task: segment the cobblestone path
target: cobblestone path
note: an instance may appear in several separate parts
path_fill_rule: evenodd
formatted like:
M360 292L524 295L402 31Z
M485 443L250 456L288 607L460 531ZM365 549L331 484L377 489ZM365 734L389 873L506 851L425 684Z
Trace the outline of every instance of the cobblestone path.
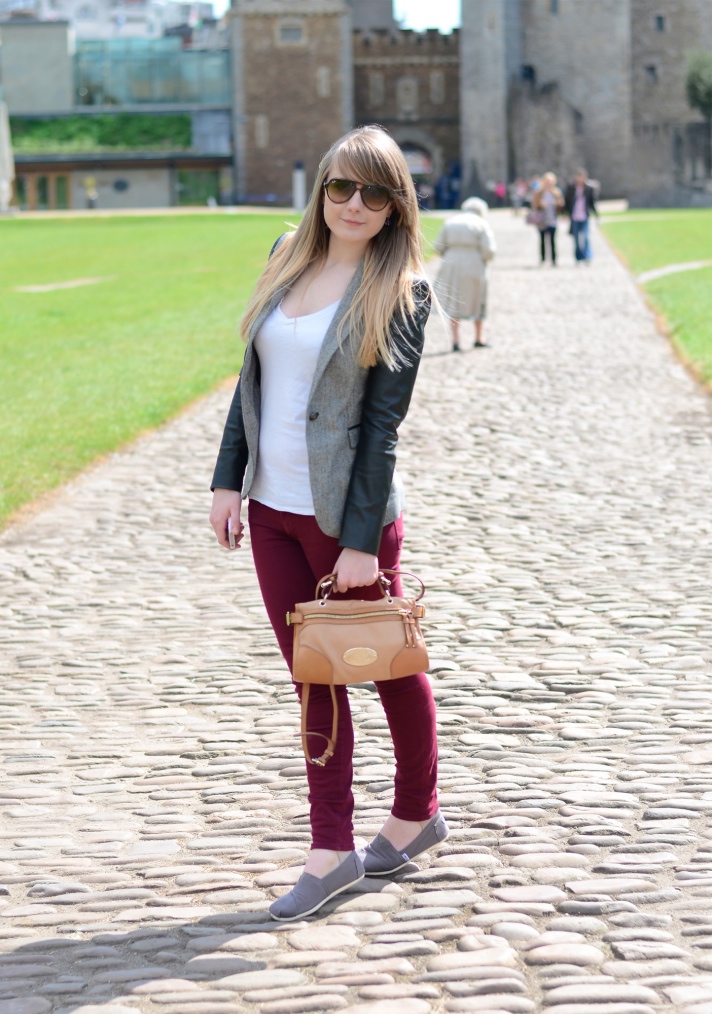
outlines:
M439 321L433 322L414 407L404 429L400 462L410 492L408 565L428 583L428 626L442 745L441 804L454 831L447 843L391 881L368 880L302 924L275 924L266 915L267 904L296 880L309 839L296 703L263 614L248 552L219 551L207 525L209 477L230 393L224 390L69 485L47 508L0 538L0 732L0 1014L234 1014L341 1010L393 1014L457 1011L569 1014L705 1013L712 1011L712 428L710 404L671 355L626 273L597 235L594 266L575 269L563 234L561 267L537 269L533 233L507 213L494 216L501 250L494 273L488 334L495 347L453 356ZM392 761L385 722L374 692L355 689L357 834L366 841L389 810Z

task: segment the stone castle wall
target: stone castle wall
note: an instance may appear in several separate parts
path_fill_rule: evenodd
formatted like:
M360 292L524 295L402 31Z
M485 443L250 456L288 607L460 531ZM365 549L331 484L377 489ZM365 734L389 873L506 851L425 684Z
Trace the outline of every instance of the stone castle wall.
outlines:
M341 0L239 0L231 15L234 85L234 129L237 152L237 191L240 201L272 201L278 204L291 204L293 164L302 162L311 188L322 155L338 137L351 127L353 105L350 7Z
M522 6L522 64L532 69L537 85L558 84L562 98L580 117L579 125L582 155L590 174L601 181L604 194L616 195L625 193L628 183L632 139L630 62L631 38L630 0L598 0L582 3L577 0L525 0ZM561 165L559 172L571 172L573 165Z
M702 180L706 174L704 144L701 134L704 129L702 115L688 106L685 85L689 54L696 50L712 50L712 2L704 0L632 0L632 40L631 59L633 147L631 154L631 178L629 187L633 203L640 206L683 205L697 206L712 203L712 193Z
M702 120L701 115L688 108L685 87L688 55L695 50L712 50L712 2L706 0L632 0L631 64L630 69L632 88L632 119L636 126Z
M355 124L377 123L385 127L403 147L422 148L432 155L434 176L438 176L459 158L460 119L459 50L459 32L441 36L438 32L417 33L410 31L355 32L353 46L354 68Z
M510 173L513 178L529 179L546 171L553 171L562 183L573 176L575 170L585 162L579 115L563 98L557 83L539 86L532 83L519 81L511 85L508 104L508 117L510 160Z
M507 64L507 0L464 0L462 7L461 48L461 140L463 187L463 196L474 193L483 195L487 181L506 180L508 175L507 102L508 83Z
M463 0L462 29L449 36L398 30L389 25L387 0L234 0L231 18L234 77L234 130L237 152L237 192L241 200L273 198L276 203L290 203L293 162L303 161L311 183L320 156L335 138L355 124L376 122L385 126L402 146L423 149L432 157L433 181L461 159L463 196L484 192L487 182L552 170L567 178L580 163L601 182L603 196L655 194L658 201L664 188L682 185L697 172L696 142L690 130L701 117L687 108L684 81L689 50L712 47L712 0ZM363 26L371 16L379 23L375 28L354 30L354 23Z

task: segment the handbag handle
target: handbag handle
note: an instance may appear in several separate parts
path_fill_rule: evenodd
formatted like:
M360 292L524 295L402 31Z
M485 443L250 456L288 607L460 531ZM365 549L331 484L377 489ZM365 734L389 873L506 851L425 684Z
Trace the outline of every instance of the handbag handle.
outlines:
M377 581L384 598L388 599L391 582L385 575L390 574L396 576L405 576L414 578L420 585L421 589L414 601L419 601L425 593L425 586L422 580L418 576L408 572L398 571L390 569L379 570ZM330 573L320 579L317 583L315 593L315 598L325 601L334 590L336 575L335 573Z

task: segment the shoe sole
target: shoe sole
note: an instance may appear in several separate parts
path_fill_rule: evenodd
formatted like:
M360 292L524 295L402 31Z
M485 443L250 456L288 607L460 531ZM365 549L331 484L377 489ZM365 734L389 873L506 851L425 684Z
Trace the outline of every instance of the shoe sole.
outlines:
M365 877L378 877L391 875L415 860L419 856L427 852L441 844L451 835L449 829L448 832L443 839L423 850L394 868L385 871L373 872L366 871Z
M375 872L366 871L366 877L381 877L390 875L398 871L415 860L417 856L404 862L398 866L388 870ZM418 852L418 856L424 854Z
M366 874L364 874L355 880L345 885L340 887L310 909L292 916L284 917L276 915L271 912L269 913L271 918L276 921L296 921L314 913L334 897L344 892L365 878Z

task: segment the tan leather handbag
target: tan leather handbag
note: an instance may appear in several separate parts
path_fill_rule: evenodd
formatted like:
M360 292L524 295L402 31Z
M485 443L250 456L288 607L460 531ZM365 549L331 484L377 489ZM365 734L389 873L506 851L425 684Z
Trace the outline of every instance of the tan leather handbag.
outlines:
M314 601L296 604L294 611L287 614L287 623L293 627L294 637L293 679L304 684L301 705L301 735L305 756L310 763L322 766L333 756L337 737L338 708L334 686L394 679L416 674L427 669L429 664L427 651L419 622L426 610L419 602L425 591L424 583L416 577L422 588L416 598L390 596L391 581L384 575L404 573L390 570L379 571L378 583L383 597L375 600L329 599L335 585L335 574L326 575L317 583ZM310 684L330 685L333 705L332 737L307 731L307 711ZM307 748L307 738L312 734L327 739L327 747L321 757L311 757Z

